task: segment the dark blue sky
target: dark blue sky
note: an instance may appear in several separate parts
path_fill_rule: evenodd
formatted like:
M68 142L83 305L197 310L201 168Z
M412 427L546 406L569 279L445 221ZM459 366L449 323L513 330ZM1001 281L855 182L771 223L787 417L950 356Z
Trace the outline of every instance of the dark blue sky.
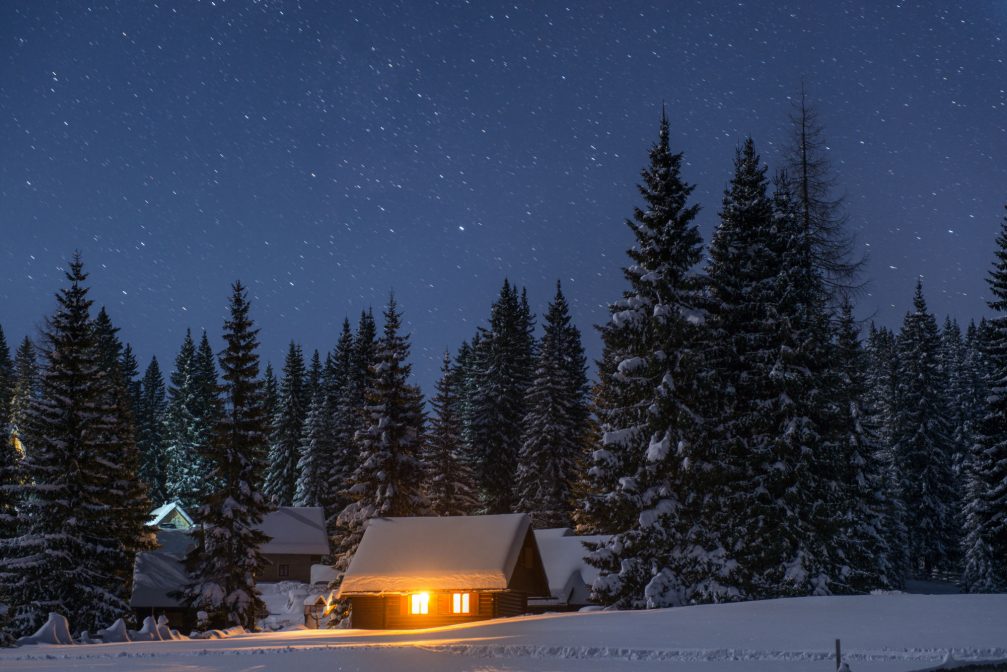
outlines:
M249 287L266 357L278 364L291 337L310 348L331 349L342 319L372 305L378 311L394 288L412 333L417 379L428 391L445 346L454 349L484 318L504 276L526 287L539 314L561 278L593 357L601 349L593 328L623 288L620 270L630 236L622 221L638 201L634 186L656 132L660 102L669 105L673 147L686 153L685 177L696 184L704 237L710 237L736 144L750 133L771 167L786 136L790 100L804 77L821 111L859 245L870 254L868 290L858 312L894 327L909 305L916 276L922 275L931 309L963 319L983 314L986 271L1007 192L1007 5L996 0L936 2L886 0L790 2L457 2L205 1L11 2L0 3L0 320L12 342L34 331L53 306L65 259L79 247L90 271L93 292L144 360L155 353L168 369L186 328L206 328L218 344L231 280L241 278Z

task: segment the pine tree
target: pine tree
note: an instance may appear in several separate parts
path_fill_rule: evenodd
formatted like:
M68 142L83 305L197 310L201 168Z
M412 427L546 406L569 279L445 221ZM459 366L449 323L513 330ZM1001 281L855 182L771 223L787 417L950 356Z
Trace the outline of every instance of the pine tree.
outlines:
M462 436L458 389L460 385L458 370L452 366L450 354L446 351L441 370L441 375L436 384L436 394L431 400L435 415L432 421L425 445L423 462L427 470L426 481L426 494L433 514L440 516L469 515L477 509L476 483L474 471L463 453Z
M271 442L263 494L278 506L291 506L297 491L299 476L298 462L300 457L300 446L304 431L305 418L311 401L310 388L306 376L303 354L300 346L291 341L285 360L282 380L278 392L277 407L272 420Z
M11 359L9 346L2 328L0 328L0 424L10 417L10 406L14 390L15 383L14 370L14 364Z
M120 361L120 367L126 383L128 395L130 400L131 408L134 418L139 418L141 414L140 407L140 402L141 382L139 379L139 373L138 362L132 350L132 348L127 342L124 346Z
M898 467L893 450L895 407L898 385L898 356L896 336L886 327L879 328L872 324L869 331L866 350L867 366L865 410L869 413L866 422L877 439L878 445L876 456L880 468L885 509L882 527L889 553L893 583L900 586L909 572L908 537L905 506Z
M270 428L279 408L279 384L272 367L271 363L267 363L265 368L263 380L263 386L264 412L269 422Z
M837 441L837 480L843 488L841 495L841 533L835 537L848 571L840 575L841 587L853 592L866 592L875 588L898 589L902 584L901 568L892 562L892 550L889 546L890 538L886 529L891 505L887 498L884 466L879 459L881 453L868 394L868 359L860 341L860 330L853 317L853 308L847 297L842 303L836 336L837 383L832 392L838 410L837 425L842 428Z
M481 493L482 509L486 514L513 512L516 502L514 486L521 443L521 426L526 406L526 396L534 370L533 317L525 299L506 279L497 300L492 306L489 329L483 332L473 353L474 383L470 405L469 442L477 453L476 466L478 480L483 489Z
M147 485L151 501L157 505L168 502L171 498L169 482L169 454L166 433L168 406L164 381L156 357L152 357L141 382L137 421L137 446L140 452L140 463L139 474L142 481Z
M954 527L956 494L953 486L951 429L945 389L946 383L940 365L940 337L935 317L928 312L922 292L922 283L918 281L913 302L913 310L906 314L898 340L899 365L893 424L893 452L898 469L901 489L907 515L906 524L909 536L909 570L927 577L936 571L948 570L957 552L957 541Z
M298 475L293 504L297 506L323 506L327 499L329 461L332 454L332 418L324 391L318 390L311 398L298 451L297 471Z
M123 367L125 348L118 336L118 332L103 306L93 323L99 371L99 403L102 411L96 418L96 437L100 452L98 459L103 481L94 487L93 498L101 503L101 508L94 507L93 534L106 536L105 546L113 550L105 557L97 556L95 561L107 563L111 577L107 587L110 592L117 592L125 601L130 597L136 553L155 547L155 537L146 526L151 508L147 487L139 478L140 456L136 441L136 419L133 414L134 399L130 389L130 381ZM132 620L132 615L127 613L127 620Z
M305 396L308 401L313 397L315 393L321 391L324 369L319 352L316 348L312 354L305 378Z
M941 333L940 367L946 383L946 401L950 415L952 449L952 467L955 480L955 488L960 492L962 488L962 479L961 472L972 440L966 435L967 429L966 405L969 398L967 387L966 364L966 350L960 327L949 315L945 320Z
M371 423L355 437L360 450L360 462L354 474L352 486L347 493L353 500L338 516L338 546L335 554L337 569L345 569L359 542L368 520L377 516L386 517L420 515L426 511L427 506L422 493L424 471L420 458L423 419L418 389L408 383L410 373L408 337L400 334L401 316L393 295L385 311L383 335L377 346L366 410Z
M342 330L334 351L328 359L325 370L324 381L327 422L331 422L331 432L326 452L330 455L327 459L321 503L328 513L327 523L330 534L335 534L337 516L352 501L343 494L351 487L351 479L358 464L356 443L354 437L357 430L359 414L356 392L356 360L357 350L349 321L344 319Z
M168 461L168 499L180 501L185 507L195 507L221 484L210 477L211 466L206 459L220 413L217 377L213 353L204 331L198 350L188 329L170 377L166 426L166 438Z
M854 259L855 240L848 230L843 197L835 194L837 181L828 156L828 149L818 111L808 99L802 83L800 95L796 98L791 116L791 138L786 150L786 168L794 184L794 193L799 221L810 236L812 260L832 298L839 299L857 290L860 286L858 279L865 263L864 258Z
M118 460L106 435L111 414L104 397L106 372L100 368L98 342L89 314L91 305L80 255L75 255L66 274L69 285L57 294L58 308L42 330L44 367L39 397L30 401L26 422L31 447L24 462L23 508L19 512L19 536L7 545L8 557L0 566L0 593L10 597L15 607L12 630L23 635L39 627L50 610L66 615L75 627L92 630L129 612L122 585L112 588L116 578L114 568L121 552L110 540L105 518L109 513L105 496L113 482L110 466Z
M1005 217L996 241L995 262L987 280L993 297L988 304L996 316L987 322L986 332L982 337L982 350L988 372L988 392L986 410L970 453L968 473L969 479L966 493L963 585L968 592L1002 592L1007 590L1007 217Z
M220 358L225 403L213 442L206 456L213 469L212 477L223 485L204 499L198 517L202 524L194 532L197 543L185 561L192 581L184 594L184 603L207 612L211 626L240 625L255 630L257 619L264 614L265 607L254 580L268 562L258 550L269 538L257 528L270 507L255 486L256 474L261 470L267 439L262 385L259 379L258 334L249 315L250 307L244 287L236 281L230 301L230 318L225 322L224 335L226 346Z
M3 541L15 537L18 531L17 520L17 512L23 480L22 463L25 456L24 442L28 440L25 433L28 405L38 398L39 375L34 345L26 336L16 352L12 374L12 390L9 420L9 438L0 444L0 559L4 558Z
M571 322L568 305L558 282L556 294L547 311L534 380L528 392L528 408L523 423L524 439L520 454L517 474L520 497L518 508L531 514L536 528L569 527L572 523L573 491L578 475L579 462L584 452L588 426L586 361L579 331Z
M588 561L602 570L593 586L596 597L607 604L634 608L678 605L687 602L686 586L690 579L684 576L680 515L686 494L681 488L684 454L694 454L703 432L702 407L698 404L697 331L687 316L698 307L699 284L692 272L701 257L702 242L695 220L700 206L687 203L694 187L681 180L682 155L670 152L668 117L662 110L658 140L649 151L650 165L641 172L643 183L638 187L644 202L627 222L635 240L628 252L630 263L623 271L629 286L622 298L609 306L611 320L600 328L604 345L595 407L601 426L601 441L594 452L590 475L594 495L585 503L584 510L606 532L615 533L609 543L593 547Z

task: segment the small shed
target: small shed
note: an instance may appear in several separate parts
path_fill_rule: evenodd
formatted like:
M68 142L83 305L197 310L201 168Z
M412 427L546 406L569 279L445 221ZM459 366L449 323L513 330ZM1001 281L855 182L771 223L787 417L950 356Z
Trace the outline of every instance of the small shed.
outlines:
M591 586L599 574L599 569L587 563L585 559L589 551L584 543L603 544L611 538L607 535L577 536L568 528L554 528L535 531L536 541L539 547L548 579L551 595L547 598L540 598L529 601L529 610L538 613L548 611L573 611L592 604L590 598Z
M529 517L523 513L479 516L383 518L371 520L341 583L338 597L351 600L351 627L369 629L404 629L423 628L527 614L529 598L549 596L549 586Z
M324 512L321 507L280 507L265 516L258 528L271 539L260 547L260 551L270 563L256 579L260 582L267 583L287 581L311 582L311 565L320 564L323 557L331 553L326 529Z
M191 529L194 525L194 520L185 510L178 501L173 501L165 504L157 508L150 513L150 517L147 523L147 527L154 527L162 529Z

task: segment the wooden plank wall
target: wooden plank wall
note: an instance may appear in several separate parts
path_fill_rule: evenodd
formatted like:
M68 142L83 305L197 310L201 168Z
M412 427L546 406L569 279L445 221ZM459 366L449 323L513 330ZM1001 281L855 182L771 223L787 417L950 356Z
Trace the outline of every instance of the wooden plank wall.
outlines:
M430 614L416 615L408 613L408 595L363 596L352 597L351 625L355 628L372 629L417 629L480 621L500 617L521 615L527 612L527 597L525 593L507 592L471 593L472 614L451 614L451 592L431 593Z

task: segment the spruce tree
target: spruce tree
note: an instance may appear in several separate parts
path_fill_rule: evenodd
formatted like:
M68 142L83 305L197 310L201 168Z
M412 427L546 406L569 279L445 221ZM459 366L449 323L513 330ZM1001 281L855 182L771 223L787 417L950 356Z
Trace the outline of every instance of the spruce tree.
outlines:
M154 548L155 538L146 525L151 507L147 487L139 477L140 457L136 441L136 419L133 413L135 399L130 389L130 381L123 366L126 349L118 337L118 332L103 306L93 323L99 371L99 401L102 411L96 418L96 437L102 454L99 458L102 481L94 486L93 497L102 503L101 514L95 525L94 536L105 536L105 544L113 551L104 557L98 555L94 561L106 563L111 576L108 586L109 592L118 592L126 601L130 597L136 553ZM126 620L132 620L130 613Z
M898 340L899 364L893 423L893 453L898 469L903 500L905 504L909 546L908 556L910 571L917 575L930 576L935 572L949 570L958 550L954 526L956 493L953 484L951 427L946 395L946 382L940 364L940 336L935 318L926 308L921 282L917 282L912 310L906 314Z
M326 396L322 390L318 390L312 397L304 423L298 453L296 490L294 494L293 506L323 506L327 499L327 491L329 484L327 478L332 452L332 418Z
M328 516L327 523L330 534L335 534L337 516L352 501L343 494L350 488L353 474L358 464L357 448L354 438L358 424L359 412L356 393L357 368L355 340L348 320L344 319L341 333L335 348L327 362L324 378L324 385L326 422L331 422L331 433L328 438L327 457L321 504L325 507Z
M853 316L853 308L847 297L841 304L836 336L837 383L832 392L837 408L837 426L842 429L838 434L836 462L838 484L842 485L840 532L834 539L848 570L839 577L841 589L851 592L867 592L876 588L894 589L902 586L901 568L892 559L891 539L885 530L890 523L891 507L886 490L884 464L880 461L881 451L868 392L868 357L860 342L860 329Z
M165 437L167 460L168 499L180 501L185 507L194 507L199 500L198 490L201 477L207 472L203 467L202 459L196 449L198 440L195 401L194 363L196 351L191 331L187 330L181 347L176 357L167 392L167 405L165 425Z
M137 444L140 454L139 477L147 486L151 501L157 506L171 500L171 488L169 484L169 453L166 432L168 405L164 381L156 357L152 357L141 382L137 422Z
M1005 217L996 241L995 261L987 280L993 298L987 303L996 316L987 321L982 340L982 349L988 373L988 395L986 399L986 410L970 453L964 517L965 522L963 587L969 592L1007 592L1007 217Z
M124 345L122 354L120 360L120 366L125 380L134 418L139 418L141 414L140 404L141 381L139 378L139 371L138 362L132 350L132 347L128 343Z
M207 612L210 624L214 626L241 625L248 629L255 629L257 619L264 615L265 607L254 581L267 563L258 548L269 539L258 527L269 508L265 498L255 487L256 475L262 468L262 460L268 440L264 413L262 384L259 378L258 334L249 315L250 307L244 287L236 281L230 301L230 316L224 327L225 349L220 356L225 401L214 438L205 457L212 467L212 478L222 485L205 498L197 516L201 523L194 533L197 544L187 557L186 564L192 581L185 590L184 601L190 606Z
M33 399L38 398L40 390L40 375L37 358L36 348L30 339L26 335L16 352L14 367L14 383L8 419L8 423L11 441L22 458L25 452L24 447L27 438L25 434L28 408Z
M291 506L295 497L300 473L298 468L301 441L304 433L305 420L311 400L302 350L296 343L291 342L284 363L282 380L278 390L277 405L271 424L271 444L269 453L263 494L279 506Z
M426 512L427 506L422 492L424 472L420 457L423 419L418 390L408 382L411 371L408 337L401 334L401 317L393 295L384 313L383 335L377 345L370 386L367 393L366 413L370 420L368 427L357 434L356 442L360 449L360 460L347 494L353 501L340 513L337 522L336 568L346 569L370 518L420 515Z
M3 329L0 326L0 425L10 416L10 406L15 384L14 369L14 363L11 358L10 351Z
M573 492L588 430L586 361L579 330L572 324L566 299L558 282L556 294L545 315L543 336L539 346L535 377L528 392L527 411L523 421L524 441L520 452L517 476L520 499L518 508L531 514L536 528L568 527L572 524Z
M525 298L505 279L497 300L492 306L489 329L483 332L473 353L475 373L470 412L469 441L477 454L476 467L481 491L482 509L486 514L512 512L517 504L514 487L521 442L521 426L527 403L526 396L534 370L533 318Z
M603 603L625 608L672 606L689 601L682 543L681 507L696 505L683 499L689 494L681 488L685 454L695 454L703 433L703 409L700 404L696 326L688 318L698 308L699 281L692 271L701 258L702 241L695 220L700 206L688 202L694 187L685 183L681 175L683 155L670 152L670 128L667 115L662 111L657 142L652 146L639 190L644 202L627 222L635 240L623 273L629 285L622 298L609 306L611 321L600 327L603 343L596 408L602 437L594 452L590 473L594 494L585 504L585 513L601 523L602 531L614 533L610 543L594 546L588 560L602 571L593 587L595 595Z
M91 304L79 255L75 255L66 274L69 285L57 294L58 309L47 321L42 333L44 366L39 396L31 400L26 417L27 433L32 443L24 462L23 507L19 512L19 536L9 543L6 561L0 564L0 593L10 598L15 606L12 630L24 635L41 626L50 610L64 614L76 628L93 630L129 612L123 585L116 586L115 565L122 552L108 536L109 508L105 498L113 479L112 468L118 459L105 434L110 413L104 393L106 372L101 369L96 331L89 315Z
M457 369L452 366L450 354L446 351L441 370L441 375L436 384L436 394L430 401L435 414L426 438L423 463L427 470L425 479L427 496L432 513L439 516L469 515L477 509L476 482L474 472L462 449L462 428L459 403L459 392L460 380Z

